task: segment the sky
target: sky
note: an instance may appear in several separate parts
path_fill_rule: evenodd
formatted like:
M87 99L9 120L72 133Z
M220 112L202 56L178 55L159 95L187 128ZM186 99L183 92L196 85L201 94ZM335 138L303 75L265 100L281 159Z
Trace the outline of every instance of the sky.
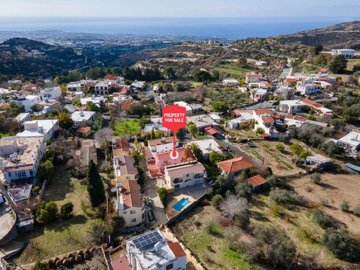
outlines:
M0 0L0 18L9 17L116 17L120 18L135 17L278 17L299 17L322 18L337 17L346 18L351 20L360 18L360 0Z

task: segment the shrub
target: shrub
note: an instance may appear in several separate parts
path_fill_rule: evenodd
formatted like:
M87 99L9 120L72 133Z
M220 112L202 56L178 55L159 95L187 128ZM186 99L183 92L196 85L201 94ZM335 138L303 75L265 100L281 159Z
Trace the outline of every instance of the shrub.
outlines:
M234 217L234 221L236 225L243 229L246 229L248 226L250 222L250 215L248 210L246 210L240 213L235 215Z
M221 228L218 223L213 222L211 222L207 224L206 229L207 233L214 236L221 236L222 233Z
M341 211L346 212L348 212L350 209L349 203L345 200L343 200L340 206Z
M219 208L220 205L223 200L223 198L220 194L216 194L218 195L213 196L212 200L212 204L215 208Z
M316 223L320 225L323 229L325 229L329 228L334 227L334 222L331 217L330 217L320 210L316 209L318 210L314 210L313 215L313 217Z
M328 229L324 234L322 240L323 243L337 258L353 262L359 262L360 260L359 254L360 250L360 245L350 238L348 234L341 230Z
M69 202L61 206L60 212L60 216L63 218L67 218L71 217L73 210L73 203Z
M285 187L287 186L286 182L287 181L276 176L273 175L269 177L268 176L267 180L269 184L273 187Z
M40 262L38 262L30 269L35 270L47 270L48 268L47 264Z
M359 217L360 217L360 204L359 204L354 208L353 213L353 214Z
M236 193L238 197L246 198L249 202L251 200L252 194L252 190L249 184L247 183L238 183L235 188Z
M260 135L265 133L265 130L262 128L257 128L256 131L257 134L261 134Z
M321 174L317 173L312 173L314 174L311 174L310 178L313 183L318 184L321 182Z
M271 200L279 204L293 204L297 202L293 193L287 190L283 189L276 188L272 190L271 191L269 195L269 196Z
M167 208L168 202L168 197L169 193L167 189L163 188L159 188L161 189L158 189L158 194L161 201L165 208L166 206Z
M230 219L232 219L237 215L248 210L248 203L247 199L243 198L239 198L234 195L228 195L225 199L220 205L220 208L224 216Z
M260 261L266 261L271 264L278 269L285 267L287 268L294 260L296 255L296 247L290 239L283 230L279 230L273 227L267 226L257 226L254 231L254 233L257 239L257 246L260 252Z
M284 152L285 151L285 147L282 143L278 143L276 146L276 149L281 152Z
M42 223L46 224L51 222L55 220L57 216L58 212L58 208L56 204L53 202L48 202L42 201L44 202L41 202L38 209L37 208L36 216L36 220L38 223Z

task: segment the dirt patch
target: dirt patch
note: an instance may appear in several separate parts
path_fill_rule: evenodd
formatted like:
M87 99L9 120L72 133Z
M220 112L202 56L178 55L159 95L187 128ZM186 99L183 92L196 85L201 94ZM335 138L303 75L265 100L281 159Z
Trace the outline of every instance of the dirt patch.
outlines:
M328 174L322 174L322 180L320 186L312 183L309 176L296 180L292 181L291 185L293 186L298 193L307 197L311 200L320 204L324 204L325 201L327 206L323 206L323 210L334 218L345 225L347 229L359 239L360 239L360 218L350 213L346 213L340 210L341 203L345 200L350 204L350 210L360 203L360 195L359 190L360 180L360 176L356 175Z

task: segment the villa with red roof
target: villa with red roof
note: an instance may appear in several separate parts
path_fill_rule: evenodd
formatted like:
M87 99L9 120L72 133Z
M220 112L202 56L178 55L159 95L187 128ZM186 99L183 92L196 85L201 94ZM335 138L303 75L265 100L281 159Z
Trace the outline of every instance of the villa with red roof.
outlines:
M255 131L259 128L263 129L265 134L272 136L276 133L276 130L274 126L275 122L274 116L274 112L270 109L258 109L253 111L253 116L255 124L254 125L254 131Z
M247 181L250 185L251 186L253 191L258 191L262 189L267 187L268 185L268 183L266 179L259 175L255 175L255 176L248 178Z
M144 219L145 208L142 200L139 186L135 180L127 180L122 183L116 185L116 193L117 197L116 204L116 209L118 216L124 218L125 226L129 227L138 225L142 223Z
M217 163L218 166L222 172L222 174L226 175L230 177L233 177L248 169L254 168L255 166L252 162L245 158L246 157L240 156L242 157L239 157L223 161Z

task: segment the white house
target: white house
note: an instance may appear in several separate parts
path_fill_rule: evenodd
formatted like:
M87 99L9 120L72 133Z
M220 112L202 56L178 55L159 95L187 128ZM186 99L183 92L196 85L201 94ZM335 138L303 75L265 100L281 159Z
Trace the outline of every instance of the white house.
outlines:
M45 144L43 138L27 138L11 137L7 137L0 140L0 167L8 183L13 184L18 182L22 182L27 181L34 184L38 167L45 152Z
M312 95L321 93L322 90L321 85L313 82L301 82L297 84L296 90L302 95Z
M101 103L105 102L105 98L102 96L97 96L99 97L92 96L94 97L88 97L82 98L81 97L80 102L82 106L86 106L87 102L90 102L98 106L100 106Z
M41 102L41 97L37 95L27 95L24 97L19 97L13 101L17 104L25 106L24 107L25 112L29 112L30 111L32 106L40 102Z
M178 242L173 242L166 239L158 229L154 231L149 231L143 234L134 237L126 241L126 256L131 270L185 270L187 262L186 259L186 254L181 246Z
M166 166L165 168L165 172L164 176L167 187L171 189L177 189L184 188L197 185L202 185L204 181L206 174L205 168L202 163L196 161L192 162Z
M71 82L67 84L67 90L69 91L78 92L82 92L83 88L84 88L84 84L83 84L80 82Z
M206 139L202 140L195 140L190 142L190 144L194 143L201 151L204 157L207 158L212 151L214 151L220 154L223 154L218 143L213 139Z
M340 55L345 57L346 58L354 58L355 56L355 50L351 49L333 49L331 53L334 56Z
M240 124L244 123L248 123L252 122L254 118L253 114L253 110L237 110L237 112L233 114L236 116L238 116L237 118L230 120L226 122L226 126L231 129L240 129Z
M304 102L299 99L297 100L288 100L280 101L279 107L279 111L281 112L290 113L288 114L298 113L302 111L307 106Z
M269 109L256 109L258 110L254 110L253 114L255 125L254 123L254 128L255 132L258 128L260 128L264 130L265 134L272 135L273 135L274 131L275 131L274 127L275 121L273 117L274 115L273 111Z
M173 137L163 137L163 138L151 140L148 141L148 145L149 149L152 153L159 153L167 151L173 150ZM176 142L176 147L178 146L178 142Z
M360 133L358 132L352 132L354 131L348 133L348 134L337 140L338 145L339 145L344 148L348 156L352 157L356 157L359 155L360 147Z
M54 87L52 87L46 88L40 91L41 95L44 99L52 99L56 100L60 98L62 94L61 88L58 86Z
M76 111L71 114L71 118L74 122L77 126L78 125L85 122L90 122L95 120L95 112L91 111Z
M95 84L95 94L98 95L108 95L109 93L110 88L113 86L113 83L110 82L105 80L106 81L101 81Z
M21 113L15 117L15 120L19 122L20 123L24 123L24 122L29 120L30 118L30 113Z
M139 81L135 80L131 85L133 87L139 89L143 89L145 86L146 82L144 81Z
M127 180L122 183L116 184L116 190L117 198L116 209L118 216L124 218L126 228L127 227L135 226L142 223L144 219L145 208L143 202L141 198L140 188L136 180Z
M252 96L253 100L258 101L264 98L265 97L266 97L268 91L266 90L268 89L255 89L253 90L252 91Z
M187 117L188 116L192 115L192 109L188 103L181 101L176 101L178 102L174 102L174 104L185 108L186 110Z
M17 134L16 133L16 137L24 137L28 138L37 137L43 137L43 138L45 142L51 139L53 136L55 132L59 127L58 122L58 120L34 120L32 121L28 121L24 122L24 131Z
M219 125L211 118L207 115L203 114L202 115L188 116L187 119L187 123L194 123L196 127L200 130L202 130L208 127L217 126Z
M269 64L265 61L264 61L258 60L260 61L256 61L255 64L256 66L260 67L264 67L268 65Z
M237 87L239 85L239 81L237 79L231 78L227 78L229 79L224 79L222 82L224 86L231 87Z

